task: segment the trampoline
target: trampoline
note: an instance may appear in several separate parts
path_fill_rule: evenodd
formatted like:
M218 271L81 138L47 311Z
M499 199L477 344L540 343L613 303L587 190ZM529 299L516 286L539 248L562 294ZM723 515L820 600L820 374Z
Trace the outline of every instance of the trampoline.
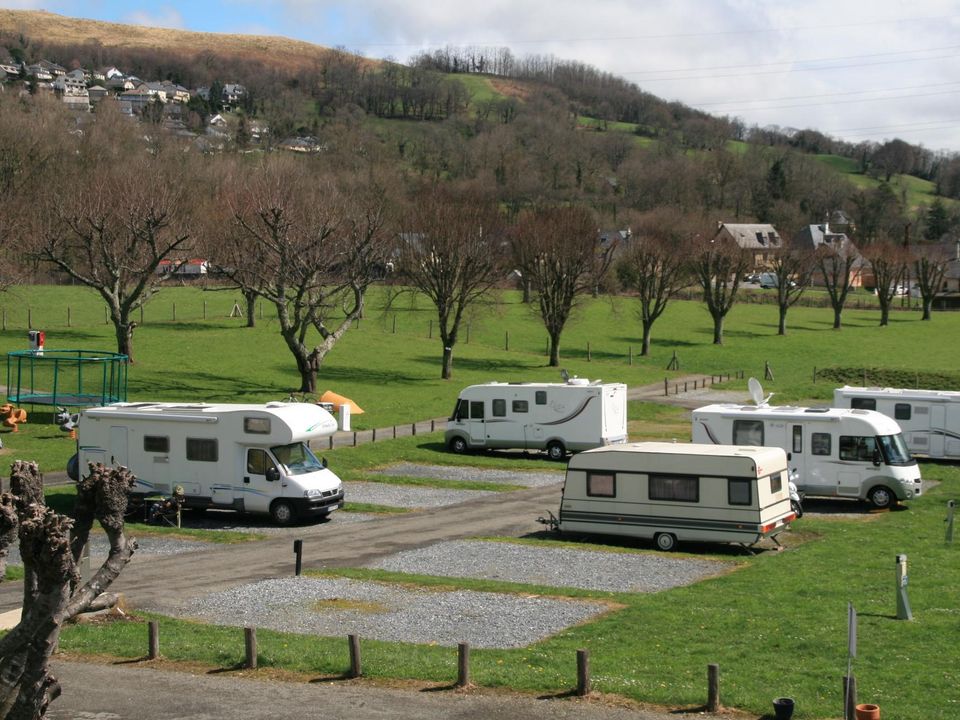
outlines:
M7 401L18 405L31 404L70 407L99 406L127 400L127 377L128 357L122 354L93 350L72 349L48 350L38 352L31 350L14 351L7 353L7 370L6 379Z

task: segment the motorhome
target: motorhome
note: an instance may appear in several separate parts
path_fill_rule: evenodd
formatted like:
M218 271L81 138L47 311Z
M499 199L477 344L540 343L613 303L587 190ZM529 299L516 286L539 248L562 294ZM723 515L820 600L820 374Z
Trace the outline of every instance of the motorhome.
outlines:
M859 498L868 501L878 508L885 508L922 494L922 482L919 467L911 455L897 423L884 415L869 410L780 406L769 406L762 402L755 405L715 404L695 409L692 414L692 438L694 442L777 447L785 451L794 481L802 494L814 496Z
M569 460L558 517L543 521L563 532L581 532L651 538L661 550L672 550L678 542L732 542L748 546L783 532L796 516L791 507L786 456L783 449L683 443L641 442L593 449L577 454Z
M603 384L573 377L562 383L511 383L495 382L469 386L461 391L446 429L445 442L453 452L462 453L472 449L532 449L545 450L551 459L561 460L569 453L627 441L627 414L626 385L618 383Z
M74 479L92 463L126 467L137 477L130 497L136 502L152 495L170 495L177 486L181 487L186 508L220 508L252 513L269 513L277 524L288 524L301 517L323 516L343 506L344 496L341 480L309 449L309 441L331 435L337 428L336 420L325 410L311 403L223 404L140 402L115 404L84 410L77 425L78 453L67 467Z
M874 410L894 419L901 428L908 447L912 454L935 459L960 460L960 391L946 391L845 386L834 391L834 407Z

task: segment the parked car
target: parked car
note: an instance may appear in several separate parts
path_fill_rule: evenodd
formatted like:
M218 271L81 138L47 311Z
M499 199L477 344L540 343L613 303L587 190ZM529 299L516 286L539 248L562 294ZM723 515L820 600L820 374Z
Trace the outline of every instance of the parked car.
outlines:
M744 276L744 282L747 283L756 284L760 282L761 274L757 273L752 273Z
M759 282L761 289L776 289L779 285L778 276L774 273L764 273L760 275ZM788 280L788 286L792 288L796 286L796 282L792 280Z

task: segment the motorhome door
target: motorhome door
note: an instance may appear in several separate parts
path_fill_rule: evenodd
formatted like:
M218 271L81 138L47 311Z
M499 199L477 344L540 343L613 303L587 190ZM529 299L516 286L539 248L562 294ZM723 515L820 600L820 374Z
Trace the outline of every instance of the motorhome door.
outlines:
M946 424L946 409L944 405L940 404L933 404L931 407L930 419L929 448L928 452L931 457L937 458L944 454L944 444Z
M128 431L126 426L110 426L110 465L128 467L128 443L127 435Z
M275 476L276 466L273 460L265 449L257 448L246 448L245 455L245 465L241 483L234 491L234 498L243 500L244 509L248 511L269 511L270 499L281 495L281 480L279 476ZM270 476L276 478L271 481Z

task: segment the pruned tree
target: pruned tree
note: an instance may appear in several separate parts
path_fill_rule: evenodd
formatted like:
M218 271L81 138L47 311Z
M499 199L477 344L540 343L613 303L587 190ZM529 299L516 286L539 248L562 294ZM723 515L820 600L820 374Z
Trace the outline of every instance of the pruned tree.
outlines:
M909 258L907 249L899 240L882 233L862 247L862 253L870 266L875 286L875 290L880 308L880 326L888 326L890 307L895 296L901 290L903 280L907 269Z
M62 625L83 612L115 606L117 597L105 592L129 561L136 548L136 542L124 534L124 517L133 476L124 468L110 468L98 464L89 466L89 475L78 483L74 521L51 510L44 505L42 476L36 463L15 461L11 469L10 492L0 495L0 572L5 570L7 548L17 537L24 566L23 606L20 623L0 640L0 717L6 720L44 718L48 705L61 694L61 688L47 665L56 647ZM95 519L107 535L111 550L104 564L82 585L77 566Z
M345 192L330 178L318 176L304 163L289 157L269 157L254 169L238 165L226 176L224 190L229 217L225 219L216 246L217 264L245 295L258 296L274 306L281 336L297 363L301 392L316 393L317 375L324 359L362 313L366 292L371 283L382 274L388 247L386 227L386 193L374 183L358 185ZM321 336L316 344L308 336L313 330Z
M649 356L652 327L666 309L668 303L673 294L692 281L687 256L692 238L698 228L689 218L675 210L664 208L645 215L637 222L632 224L633 233L629 244L624 251L617 269L622 284L637 293L639 304L638 314L642 324L642 338L641 355Z
M477 190L425 185L416 191L403 218L399 244L400 270L412 288L428 297L436 307L440 340L443 346L441 377L446 380L452 378L453 352L466 310L485 296L503 275L505 254L502 242L502 218L493 199Z
M590 209L580 206L566 207L549 207L532 210L521 215L512 235L512 244L524 248L513 255L529 257L525 271L537 301L537 307L550 341L549 366L559 366L561 335L581 295L594 290L609 270L616 244L610 243L601 246L597 231L596 217Z
M842 328L842 314L848 295L862 272L863 260L856 246L844 235L837 242L819 244L815 251L815 268L827 291L834 314L833 329Z
M734 240L720 238L706 232L697 233L692 243L689 260L691 271L702 291L704 300L713 321L713 344L722 344L725 317L735 303L737 294L741 280L752 264L753 258L751 254L742 248Z
M917 287L920 294L922 306L922 320L930 320L933 301L943 285L944 278L951 262L957 259L957 246L955 242L916 245L911 248L912 264Z

